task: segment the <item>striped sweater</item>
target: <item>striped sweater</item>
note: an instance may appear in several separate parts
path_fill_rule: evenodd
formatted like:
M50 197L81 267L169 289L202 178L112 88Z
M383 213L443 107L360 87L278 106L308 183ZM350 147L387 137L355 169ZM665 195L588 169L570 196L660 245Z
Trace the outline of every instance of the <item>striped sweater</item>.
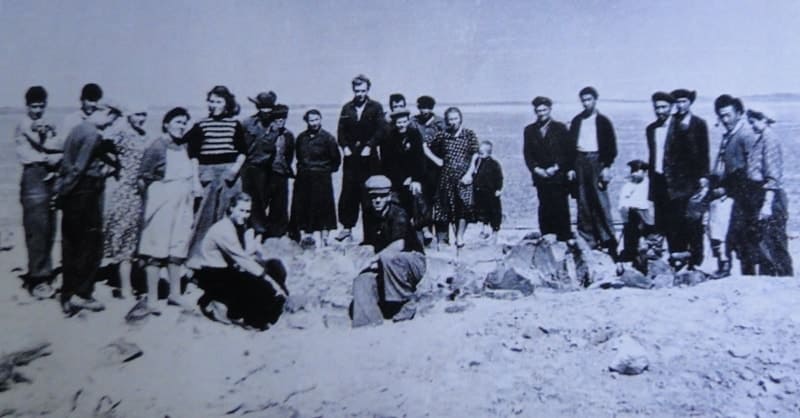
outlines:
M238 155L246 153L246 146L243 128L239 121L231 118L216 119L206 118L196 123L186 134L184 138L188 145L188 151L190 158L197 159L199 163L204 165L213 164L231 163L235 161Z

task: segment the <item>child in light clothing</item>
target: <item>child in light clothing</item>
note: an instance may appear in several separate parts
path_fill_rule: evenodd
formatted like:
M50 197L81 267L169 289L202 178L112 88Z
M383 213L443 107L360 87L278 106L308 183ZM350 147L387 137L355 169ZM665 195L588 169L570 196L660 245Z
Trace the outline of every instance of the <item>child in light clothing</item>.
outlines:
M648 173L649 167L646 162L636 159L627 163L630 168L630 175L622 187L619 200L619 209L623 223L623 250L619 257L619 262L632 262L634 267L642 271L646 271L646 261L640 249L640 240L645 237L649 242L655 234L654 221L654 205L649 196L650 187ZM623 270L618 266L618 271Z
M733 205L733 199L725 194L724 189L720 188L718 176L713 175L706 179L700 179L700 189L690 200L687 210L687 217L690 221L697 220L702 222L705 227L706 233L709 239L713 256L717 259L718 269L713 275L714 278L721 278L729 276L731 265L726 245L726 241Z

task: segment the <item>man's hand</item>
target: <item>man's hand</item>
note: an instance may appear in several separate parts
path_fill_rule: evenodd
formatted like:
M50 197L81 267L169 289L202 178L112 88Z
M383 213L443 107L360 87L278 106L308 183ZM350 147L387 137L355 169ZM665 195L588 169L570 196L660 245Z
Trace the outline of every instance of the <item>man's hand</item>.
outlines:
M546 169L545 172L546 172L548 177L551 177L555 175L558 171L558 165L554 165Z
M371 152L371 147L367 145L363 147L361 153L359 154L363 157L367 157L370 156Z
M235 181L238 174L238 171L232 170L233 169L229 169L227 170L226 170L223 176L224 181L230 184L234 182Z
M351 149L349 146L345 146L344 148L343 146L343 153L344 157L348 157L352 155L353 154Z
M462 184L468 185L472 184L473 179L471 174L470 173L466 173L460 180Z
M500 197L502 194L502 190L497 190L495 193L495 195L496 197Z
M422 192L422 188L420 183L418 182L411 182L409 186L410 190L412 194L417 195L421 193Z
M547 170L537 167L534 170L534 174L542 178L546 178L550 177L550 176L547 171Z
M760 211L759 214L758 219L761 221L769 219L773 215L771 201L768 205L766 201L762 206Z
M570 170L567 174L567 179L570 181L574 181L576 178L576 173L574 170Z
M600 174L600 178L602 182L608 183L612 180L610 171L608 167L606 167L601 170Z

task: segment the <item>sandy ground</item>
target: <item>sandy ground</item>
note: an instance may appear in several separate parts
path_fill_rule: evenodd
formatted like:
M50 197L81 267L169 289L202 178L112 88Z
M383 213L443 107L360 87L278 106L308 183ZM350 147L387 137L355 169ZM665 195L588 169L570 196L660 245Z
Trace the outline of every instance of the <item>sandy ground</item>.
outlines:
M304 309L284 315L270 331L260 333L222 325L171 307L137 325L127 325L123 318L133 302L112 299L110 287L98 283L97 296L109 309L65 320L56 301L35 302L22 290L11 268L19 264L21 247L0 254L0 266L8 266L0 283L0 351L10 352L40 341L50 341L52 354L17 369L32 382L16 384L0 395L0 416L107 417L211 417L224 416L289 417L693 416L797 416L800 412L800 312L796 309L800 288L795 278L731 278L690 287L655 290L618 289L555 293L537 289L535 295L510 301L470 296L450 301L441 299L410 321L352 330L345 311L352 276L366 255L362 248L340 247L306 253L279 241L269 248L286 261L290 272L289 287ZM451 250L430 253L426 289L434 289L456 270L479 276L492 269L500 247L471 248L457 260ZM626 376L608 370L621 337L628 335L645 349L650 367L640 375ZM109 354L108 344L122 338L143 350L142 356L126 363ZM197 298L200 291L190 286L188 298Z

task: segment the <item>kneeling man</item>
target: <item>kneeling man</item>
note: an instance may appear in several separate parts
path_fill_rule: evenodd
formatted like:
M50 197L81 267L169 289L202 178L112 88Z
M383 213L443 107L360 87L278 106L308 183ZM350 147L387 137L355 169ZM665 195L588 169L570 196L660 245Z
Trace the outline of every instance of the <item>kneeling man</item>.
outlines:
M374 246L376 254L367 267L353 281L352 327L381 324L384 318L394 318L413 295L426 270L426 264L423 247L405 211L391 199L391 182L386 176L372 176L366 181L365 186L370 197L371 207L376 217L377 224L371 242Z
M229 322L264 330L276 322L281 313L288 293L285 286L286 270L279 260L265 260L260 251L261 236L255 236L253 229L247 229L246 225L251 213L252 199L247 193L239 193L231 199L226 216L212 226L204 238L202 245L202 267L196 274L198 284L205 292L198 302L204 313L221 322Z

